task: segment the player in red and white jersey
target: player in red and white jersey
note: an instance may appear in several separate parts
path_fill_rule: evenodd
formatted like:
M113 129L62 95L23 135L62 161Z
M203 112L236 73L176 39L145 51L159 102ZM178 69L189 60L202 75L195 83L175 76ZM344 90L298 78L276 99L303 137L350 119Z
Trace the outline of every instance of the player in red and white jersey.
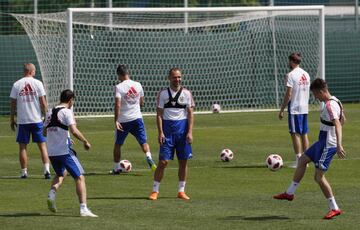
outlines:
M14 83L10 95L11 100L10 125L12 130L17 132L16 140L19 144L19 156L21 168L21 178L27 178L28 174L27 165L28 167L27 146L30 140L30 133L32 136L32 141L37 143L39 148L44 166L44 175L45 179L50 179L49 160L45 142L46 140L42 133L43 129L42 114L46 115L47 109L47 102L45 96L45 91L42 82L34 78L35 77L36 69L32 63L26 63L24 66L24 77ZM15 119L15 113L16 115L16 122Z
M66 175L65 170L74 178L77 193L80 206L80 215L83 217L97 217L97 215L93 214L87 206L87 197L86 186L83 167L77 157L75 152L71 147L71 143L69 131L80 141L83 143L85 150L89 150L92 146L77 127L74 115L71 109L74 103L75 95L71 90L63 90L60 96L60 104L47 113L45 124L47 137L47 143L50 160L56 174L52 182L47 201L49 210L53 212L57 212L56 201L56 193L63 183L65 175Z
M181 199L187 200L191 199L185 194L185 187L187 175L187 161L192 158L192 149L191 145L193 138L192 132L194 119L193 116L193 109L195 105L191 92L181 86L182 74L181 70L178 68L172 68L169 72L168 78L170 83L170 87L160 91L158 95L157 104L157 125L159 134L158 139L160 145L159 158L159 165L154 175L153 190L149 197L150 200L156 200L159 193L159 187L169 160L173 160L175 152L177 156L179 167L178 174L179 184L177 197Z
M144 105L144 92L140 83L130 79L130 72L126 66L120 64L117 69L118 78L121 82L115 86L115 106L114 110L115 132L115 141L113 154L114 166L113 170L109 173L114 174L119 174L121 171L120 163L121 157L121 148L124 143L128 133L131 133L137 140L142 150L146 156L146 160L150 168L154 171L156 170L156 165L152 158L149 146L147 142L146 130L144 124L140 107Z
M291 136L292 141L295 154L295 161L290 167L296 168L298 160L300 157L309 146L309 142L307 134L308 132L308 105L309 97L310 77L308 73L298 66L301 62L301 57L300 53L292 53L289 57L289 66L291 70L286 76L286 85L287 89L285 93L282 105L278 116L281 121L284 115L284 111L287 106L288 110L288 120L289 132Z
M339 158L345 158L345 151L342 145L342 126L345 120L345 116L342 104L338 99L330 94L326 82L322 79L317 78L312 82L310 88L316 98L325 103L325 105L322 109L320 116L321 123L318 141L314 143L311 147L306 150L304 154L300 157L297 168L294 174L291 184L285 192L274 196L275 199L286 200L292 201L294 198L294 194L305 173L308 163L314 162L315 168L315 174L314 176L315 180L319 185L324 195L328 202L329 211L324 217L324 219L330 219L342 213L335 200L331 186L325 177L325 174L329 168L334 155L337 154Z

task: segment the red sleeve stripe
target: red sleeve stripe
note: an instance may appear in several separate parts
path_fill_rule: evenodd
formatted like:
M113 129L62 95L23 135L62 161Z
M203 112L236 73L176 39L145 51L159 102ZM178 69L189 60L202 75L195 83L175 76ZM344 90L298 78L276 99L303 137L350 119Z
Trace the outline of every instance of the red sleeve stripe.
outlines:
M329 114L329 117L331 121L334 120L334 117L330 102L332 102L330 100L326 102L326 108Z

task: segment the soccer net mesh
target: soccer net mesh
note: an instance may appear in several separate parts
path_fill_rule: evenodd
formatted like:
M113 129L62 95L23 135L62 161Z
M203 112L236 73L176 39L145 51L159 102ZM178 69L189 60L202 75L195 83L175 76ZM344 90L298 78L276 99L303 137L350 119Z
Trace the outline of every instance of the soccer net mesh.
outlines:
M145 93L145 106L142 112L155 113L157 91L168 86L167 75L170 68L179 66L183 71L183 85L192 91L196 104L196 111L209 111L213 103L221 104L222 110L231 111L273 109L277 108L282 99L285 90L284 77L288 70L288 55L293 52L301 52L303 57L302 67L309 72L312 79L319 77L320 51L320 18L318 10L289 10L285 11L219 12L191 12L153 13L149 12L133 13L112 12L106 13L88 12L84 13L73 12L73 85L76 96L75 114L84 116L93 115L113 115L114 95L114 87L117 83L116 68L119 63L127 65L131 71L131 78L142 83ZM67 12L62 12L35 16L19 14L14 15L23 26L31 40L38 59L50 106L58 103L60 92L69 87L68 66L68 47Z

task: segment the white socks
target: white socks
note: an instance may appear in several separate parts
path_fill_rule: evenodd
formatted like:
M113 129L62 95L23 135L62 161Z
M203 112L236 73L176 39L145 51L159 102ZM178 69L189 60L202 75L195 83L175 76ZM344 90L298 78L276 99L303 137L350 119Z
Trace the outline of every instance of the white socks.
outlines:
M178 192L184 192L185 190L186 181L179 181ZM155 192L159 193L159 190L160 182L154 181L153 184L153 192Z
M119 170L120 168L120 162L114 162L114 170Z
M154 181L153 186L153 192L155 192L159 193L159 190L160 182Z
M85 203L80 203L80 210L87 210L88 208L87 209L87 204Z
M330 210L338 210L339 208L336 202L334 197L330 197L329 199L328 197L328 205Z
M286 192L287 194L292 195L294 194L299 183L292 181L290 186L288 188Z
M185 190L186 181L179 181L178 192L184 192Z
M151 152L146 152L145 154L147 159L148 158L152 159Z
M50 164L49 163L45 163L44 166L44 174L49 173L50 173Z
M56 196L56 191L54 189L50 189L49 193L48 194L48 199L53 200L55 200Z
M21 175L23 176L28 174L27 169L28 168L24 168L22 169L21 170Z

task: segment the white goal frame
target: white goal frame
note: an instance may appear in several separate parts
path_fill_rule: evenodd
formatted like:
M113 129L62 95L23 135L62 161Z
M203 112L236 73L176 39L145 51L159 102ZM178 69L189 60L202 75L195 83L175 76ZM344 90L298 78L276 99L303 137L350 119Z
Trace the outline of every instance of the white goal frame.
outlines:
M67 37L68 59L68 66L67 66L69 82L69 87L72 91L74 89L73 76L74 75L73 66L73 13L109 13L109 27L112 27L112 13L184 13L184 33L187 33L187 17L188 13L213 12L245 12L266 11L270 16L273 11L282 11L286 13L286 11L307 10L318 11L320 24L319 39L319 77L325 80L325 7L322 5L313 5L309 6L277 6L255 7L185 7L163 8L68 8L67 13ZM276 86L276 97L277 105L279 105L280 101L278 89L278 77L276 61L274 71ZM274 57L276 54L275 38L273 34L274 46Z

